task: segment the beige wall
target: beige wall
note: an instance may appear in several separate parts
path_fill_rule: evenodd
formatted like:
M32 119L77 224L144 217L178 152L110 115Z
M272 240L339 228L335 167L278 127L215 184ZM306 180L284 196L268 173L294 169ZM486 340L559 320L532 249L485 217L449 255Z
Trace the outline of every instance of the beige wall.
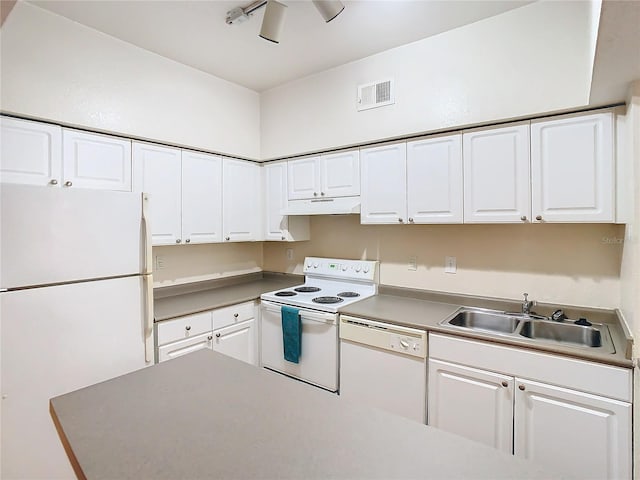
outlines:
M263 262L262 256L263 252L262 242L251 242L247 243L211 244L153 247L154 265L154 286L165 286L213 279L261 271ZM158 268L158 256L162 262L165 268Z
M264 270L301 273L304 257L308 255L380 260L380 283L422 289L507 298L520 299L523 292L528 292L531 299L547 302L611 308L618 307L620 299L620 268L624 227L619 225L588 224L508 225L401 225L364 226L359 224L359 215L313 217L311 223L311 241L288 244L264 243ZM445 256L457 256L457 274L444 273ZM410 272L407 267L410 256L417 256L418 269ZM286 248L294 249L294 261L286 261Z

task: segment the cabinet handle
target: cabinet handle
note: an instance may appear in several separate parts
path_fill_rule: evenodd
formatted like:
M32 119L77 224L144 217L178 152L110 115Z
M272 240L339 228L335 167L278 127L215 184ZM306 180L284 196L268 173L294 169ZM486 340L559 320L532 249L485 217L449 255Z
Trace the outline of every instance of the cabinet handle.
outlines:
M230 239L229 235L228 237L227 235L225 238L226 241L229 241Z
M403 219L402 218L398 218L398 222L401 223L403 223Z
M521 221L526 221L527 219L527 217L523 215L523 216L520 217Z
M502 383L501 383L503 387L508 387L508 382L506 381L502 381Z
M186 243L190 243L191 240L190 239L186 239L185 243L186 241Z
M215 334L216 338L220 338L221 334L220 333L216 333L216 336Z
M234 313L233 317L234 315L234 319L235 317L237 319L239 315L238 313Z
M535 217L537 221L541 221L542 220L542 216L540 215L538 215Z
M176 243L179 244L181 243L181 239L176 239Z
M206 338L210 341L214 338L212 337L214 336L210 335Z
M410 223L413 223L414 221L414 219L412 218L410 218L408 219Z
M56 179L51 179L49 183L52 185L56 185L58 184L58 180Z
M287 237L283 236L280 238L284 241L286 238Z
M321 192L321 196L325 196L325 192Z
M519 390L523 391L525 390L525 386L523 385L519 385Z
M191 326L187 325L186 327L185 325L185 329L188 331L192 330L191 329Z
M316 196L318 195L317 192L314 192L313 195Z
M68 187L72 186L72 182L71 181L67 181L63 184L67 187Z

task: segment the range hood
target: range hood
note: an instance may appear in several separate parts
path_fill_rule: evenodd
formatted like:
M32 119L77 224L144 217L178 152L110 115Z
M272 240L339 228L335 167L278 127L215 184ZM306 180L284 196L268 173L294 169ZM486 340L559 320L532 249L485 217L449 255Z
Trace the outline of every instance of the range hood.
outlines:
M300 200L290 200L287 207L281 211L281 214L290 216L295 215L351 214L360 214L360 196L352 196L350 197L342 197Z

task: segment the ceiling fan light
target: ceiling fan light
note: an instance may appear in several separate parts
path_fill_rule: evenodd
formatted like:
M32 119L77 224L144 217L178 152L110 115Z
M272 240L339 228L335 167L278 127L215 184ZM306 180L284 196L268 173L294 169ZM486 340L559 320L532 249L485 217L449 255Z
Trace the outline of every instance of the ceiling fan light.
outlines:
M337 0L313 0L313 3L327 23L337 17L345 8L341 1Z
M259 36L267 40L275 43L279 43L281 33L284 25L284 21L287 5L278 2L274 0L268 0L266 6Z

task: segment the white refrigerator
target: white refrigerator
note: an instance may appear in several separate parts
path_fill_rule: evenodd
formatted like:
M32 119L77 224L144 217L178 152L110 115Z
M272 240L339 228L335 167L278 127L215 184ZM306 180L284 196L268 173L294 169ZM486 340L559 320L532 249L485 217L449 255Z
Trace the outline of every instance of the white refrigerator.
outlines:
M142 368L153 363L151 249L146 221L146 194L3 184L0 188L0 394L0 477L4 479L19 478L75 478L49 413L49 398Z

